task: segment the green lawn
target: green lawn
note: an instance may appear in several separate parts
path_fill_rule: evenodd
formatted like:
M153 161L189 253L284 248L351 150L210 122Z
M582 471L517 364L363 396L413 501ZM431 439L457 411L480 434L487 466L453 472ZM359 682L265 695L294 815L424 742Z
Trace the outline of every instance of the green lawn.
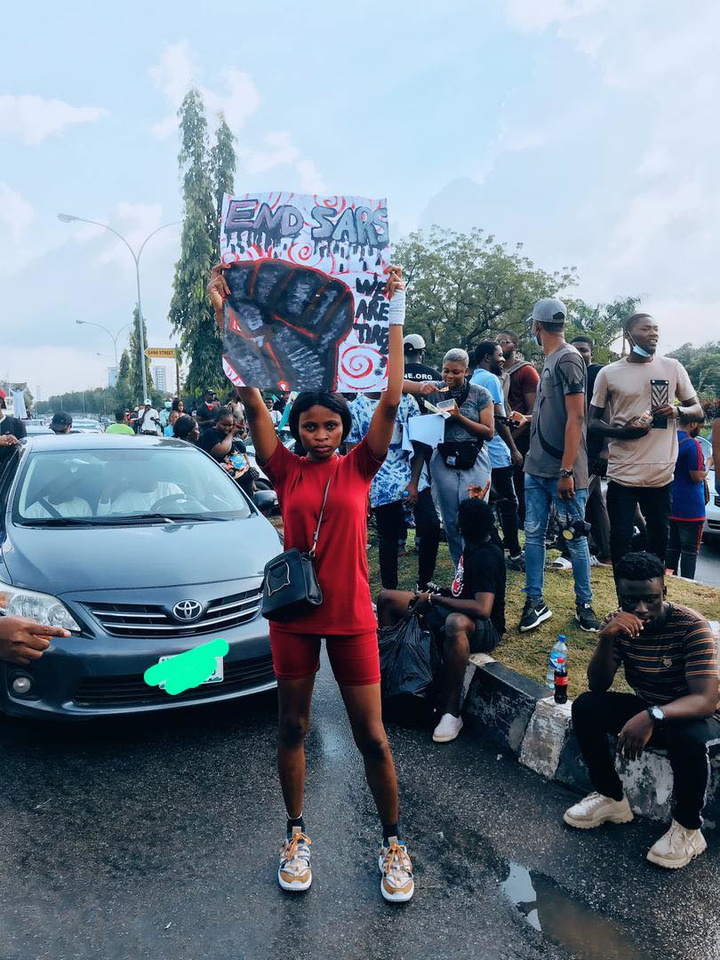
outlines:
M584 632L573 626L574 606L572 571L547 570L545 580L545 600L554 615L536 630L526 634L520 634L517 628L524 603L524 574L508 571L506 607L507 635L493 656L501 662L527 676L542 681L545 675L549 652L558 633L566 633L569 650L569 694L574 697L586 688L586 668L596 644L595 635ZM692 607L711 619L720 620L720 590L670 578L667 583L669 600ZM611 568L592 568L593 607L601 619L617 605ZM400 589L413 589L417 579L417 556L413 549L414 532L409 530L408 555L400 558ZM454 575L446 544L440 546L435 579L441 586L449 586ZM374 543L374 532L371 530L369 557L371 585L374 596L380 591L377 548ZM625 683L617 680L615 685L622 690ZM558 555L550 551L551 558Z

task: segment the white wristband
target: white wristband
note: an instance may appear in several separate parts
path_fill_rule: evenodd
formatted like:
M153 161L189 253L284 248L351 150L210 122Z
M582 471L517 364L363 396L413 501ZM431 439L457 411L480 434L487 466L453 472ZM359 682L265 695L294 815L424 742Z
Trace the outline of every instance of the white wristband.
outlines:
M393 295L389 303L388 319L390 325L403 325L405 320L406 297L405 290L396 290Z

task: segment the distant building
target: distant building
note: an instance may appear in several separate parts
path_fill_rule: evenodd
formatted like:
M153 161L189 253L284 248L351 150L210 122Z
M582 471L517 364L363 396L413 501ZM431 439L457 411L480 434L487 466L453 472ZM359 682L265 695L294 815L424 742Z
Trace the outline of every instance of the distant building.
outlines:
M157 391L164 394L167 393L167 371L164 366L154 365L151 369L153 380Z
M114 388L117 384L117 367L108 367L107 370L107 384L108 388Z

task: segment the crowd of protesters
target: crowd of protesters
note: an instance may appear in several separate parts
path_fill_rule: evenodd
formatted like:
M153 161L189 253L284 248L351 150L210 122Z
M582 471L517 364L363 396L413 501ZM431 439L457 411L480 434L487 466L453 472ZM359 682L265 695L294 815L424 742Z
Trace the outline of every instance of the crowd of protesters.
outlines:
M191 411L177 398L156 409L148 399L129 415L119 409L108 432L164 435L194 443L219 462L249 495L255 480L243 440L252 438L259 463L278 489L287 549L312 550L326 503L327 517L315 560L324 603L298 622L271 626L271 644L280 697L279 767L287 811L287 833L277 877L284 890L306 890L311 881L309 842L303 817L304 743L321 640L325 640L382 822L381 889L386 900L408 900L414 892L412 865L398 825L397 781L381 717L377 635L410 614L419 616L438 641L443 661L434 742L449 743L461 732L462 683L470 654L495 651L506 631L505 601L508 569L524 575L525 604L517 629L528 634L553 616L544 596L547 546L560 542L573 583L576 627L599 637L588 673L589 690L572 704L573 724L595 791L565 811L565 823L582 830L634 817L608 747L607 733L617 735L620 753L634 760L648 744L667 750L675 779L673 823L647 854L661 867L681 868L706 849L700 821L708 782L708 743L720 738L717 643L705 616L667 600L666 576L693 577L709 493L706 478L711 461L698 436L705 417L682 363L657 353L660 328L649 314L636 313L624 323L628 354L604 366L593 362L593 342L585 335L566 341L567 308L556 297L538 300L529 319L529 331L544 355L541 370L520 355L518 334L505 330L478 345L471 356L461 347L447 351L438 370L425 364L425 342L418 333L403 336L404 286L399 269L390 267L391 324L388 390L350 398L320 390L267 398L252 387L235 389L222 406L211 389ZM593 607L591 567L612 566L619 606L598 616ZM382 589L374 612L370 599L367 562L367 511L376 525ZM415 590L400 591L398 565L408 527L414 528L418 567ZM412 420L439 411L445 418L440 442L430 446L412 438ZM215 268L209 290L220 325L228 289L221 268ZM436 584L437 553L443 536L453 565L452 584ZM0 407L3 443L17 442L17 433ZM620 665L633 694L609 690ZM276 435L285 425L296 442L294 454ZM720 455L720 429L713 429L716 455ZM25 631L16 642L33 646Z

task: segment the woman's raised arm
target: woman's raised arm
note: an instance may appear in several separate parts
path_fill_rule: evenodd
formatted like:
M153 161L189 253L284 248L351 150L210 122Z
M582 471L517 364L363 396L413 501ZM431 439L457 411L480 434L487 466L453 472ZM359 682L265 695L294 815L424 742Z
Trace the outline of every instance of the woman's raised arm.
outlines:
M259 463L264 464L272 457L279 442L272 419L259 390L253 387L238 387L238 393L245 407L246 419ZM218 265L213 268L210 282L207 287L207 293L214 307L216 321L221 331L223 330L223 304L230 291L224 276L224 266Z

